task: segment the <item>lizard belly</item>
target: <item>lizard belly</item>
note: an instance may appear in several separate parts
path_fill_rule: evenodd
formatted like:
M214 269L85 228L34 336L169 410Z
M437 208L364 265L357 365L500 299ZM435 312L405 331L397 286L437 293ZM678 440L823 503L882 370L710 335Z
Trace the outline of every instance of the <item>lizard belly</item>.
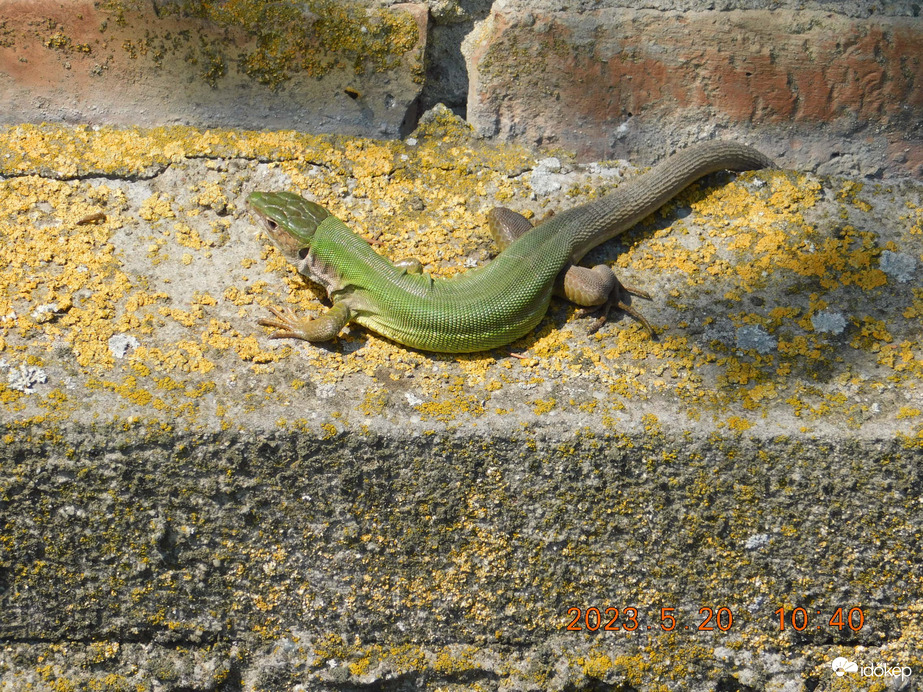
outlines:
M508 303L493 306L492 302L464 303L448 301L442 306L439 301L415 301L397 305L389 305L387 309L360 313L353 319L358 323L401 344L427 351L461 353L491 349L508 343L528 333L540 322L547 310L551 295L550 285L541 295L517 311L511 311Z

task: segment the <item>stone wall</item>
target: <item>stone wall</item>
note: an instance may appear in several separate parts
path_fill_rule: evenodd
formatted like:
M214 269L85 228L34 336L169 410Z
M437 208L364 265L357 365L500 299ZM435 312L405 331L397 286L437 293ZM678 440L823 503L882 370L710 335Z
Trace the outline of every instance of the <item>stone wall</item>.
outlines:
M923 58L916 47L923 44L923 26L918 9L899 5L867 14L832 3L725 3L715 10L712 3L629 3L616 1L599 3L499 2L464 42L470 77L468 117L481 133L564 147L590 158L626 157L648 163L689 142L708 137L735 137L756 143L791 167L879 176L886 172L919 175L923 168Z
M624 236L591 251L588 264L605 263L653 297L633 303L657 329L657 338L619 312L595 335L570 304L556 300L536 330L505 348L460 356L414 352L352 324L335 341L313 344L274 339L256 323L278 305L314 316L327 308L260 234L244 203L251 190L303 190L392 258L415 256L437 278L487 263L494 253L483 217L500 202L534 217L589 201L638 174L637 168L535 157L520 146L481 140L445 109L434 109L411 137L387 141L293 133L21 125L0 135L0 687L18 691L248 692L364 690L773 691L869 689L859 673L840 682L832 661L923 670L923 512L923 362L919 279L923 257L923 185L915 181L875 183L782 170L710 175ZM595 620L593 608L612 620L608 631Z
M824 173L850 173L869 177L923 175L923 59L916 47L923 43L919 3L758 0L697 1L689 0L562 2L558 0L432 0L418 3L309 1L304 3L186 3L184 14L171 2L56 2L1 0L0 85L5 104L0 123L55 121L131 125L189 124L199 127L277 128L395 138L411 131L420 113L441 101L469 120L482 135L577 152L584 159L627 158L646 165L695 140L719 136L742 139L758 145L790 167Z
M0 2L0 261L0 690L182 692L555 690L831 692L844 689L915 689L923 672L923 332L923 183L910 179L919 142L918 54L895 48L920 22L913 3L736 2L561 3L459 2L360 7L316 0L297 6L275 3L188 4L196 16L171 14L170 3L50 3ZM499 203L535 218L600 198L642 172L628 162L583 163L576 158L628 154L640 164L688 141L716 134L758 142L789 168L707 176L630 231L586 255L652 296L632 303L656 327L656 338L619 311L595 334L570 304L555 300L536 330L507 347L461 356L417 352L352 324L328 344L277 341L257 322L281 305L311 316L327 310L321 297L261 235L245 204L253 190L296 190L316 200L392 259L416 257L437 280L487 263L495 254L484 216ZM431 107L412 131L415 107L442 101L467 114L478 131L445 108ZM830 52L824 68L791 57L823 46ZM896 177L882 182L823 174L824 170ZM502 137L555 149L540 153Z
M423 54L426 43L428 15L424 4L396 4L388 8L320 0L306 3L186 3L197 12L181 11L175 3L126 0L101 3L84 0L66 3L37 0L1 0L0 5L0 91L4 101L0 123L43 122L79 122L93 125L148 126L180 124L251 129L295 129L312 132L334 132L393 138L415 125L416 103L423 81Z

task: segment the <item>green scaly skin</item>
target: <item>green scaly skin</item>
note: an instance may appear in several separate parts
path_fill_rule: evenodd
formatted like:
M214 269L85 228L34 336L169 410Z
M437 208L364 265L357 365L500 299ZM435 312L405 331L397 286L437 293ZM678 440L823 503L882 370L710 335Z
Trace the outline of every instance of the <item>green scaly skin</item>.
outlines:
M457 353L486 350L506 344L532 331L545 314L560 274L566 285L570 265L579 261L589 250L633 226L694 181L717 170L749 170L775 166L772 160L750 147L730 142L707 142L687 148L637 178L625 182L609 196L559 213L517 238L489 264L448 279L434 279L407 265L397 266L375 252L369 244L323 208L292 193L253 192L248 199L252 210L262 219L268 236L302 274L325 287L334 305L329 312L316 319L303 319L274 309L277 320L261 320L261 324L278 328L273 338L297 338L313 341L331 340L347 322L356 322L403 345L429 351ZM599 305L604 298L594 297L581 304Z

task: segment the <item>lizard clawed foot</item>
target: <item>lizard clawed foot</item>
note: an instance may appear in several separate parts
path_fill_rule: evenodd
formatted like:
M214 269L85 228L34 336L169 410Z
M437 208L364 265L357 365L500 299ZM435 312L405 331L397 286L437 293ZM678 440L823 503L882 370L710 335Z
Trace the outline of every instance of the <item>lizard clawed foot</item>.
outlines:
M265 318L257 320L259 325L274 328L278 330L269 336L270 339L293 338L302 338L299 328L303 321L302 319L296 316L292 309L287 307L280 309L269 305L268 310L278 319L269 319Z
M656 332L652 326L640 312L623 301L619 295L623 292L650 300L650 294L638 289L625 286L619 283L615 290L610 293L609 297L602 305L580 309L577 313L578 318L597 312L602 314L591 324L588 330L588 334L594 334L607 323L609 313L613 306L630 316L643 325L651 338L656 338Z
M274 328L279 330L270 335L270 339L295 338L311 342L320 341L327 341L335 338L353 315L346 301L335 303L326 313L314 318L300 318L288 307L281 309L273 307L268 308L277 319L261 319L257 321L260 325Z

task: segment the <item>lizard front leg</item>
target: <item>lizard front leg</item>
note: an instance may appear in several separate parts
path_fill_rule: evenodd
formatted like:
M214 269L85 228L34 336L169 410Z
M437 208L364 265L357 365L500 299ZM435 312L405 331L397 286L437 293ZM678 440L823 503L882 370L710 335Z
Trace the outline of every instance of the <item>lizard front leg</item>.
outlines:
M335 302L329 311L316 318L300 318L289 308L280 309L273 307L268 308L277 319L261 319L257 322L263 326L271 327L279 330L270 335L271 339L288 338L296 338L311 342L318 341L326 341L335 338L353 315L345 302Z

